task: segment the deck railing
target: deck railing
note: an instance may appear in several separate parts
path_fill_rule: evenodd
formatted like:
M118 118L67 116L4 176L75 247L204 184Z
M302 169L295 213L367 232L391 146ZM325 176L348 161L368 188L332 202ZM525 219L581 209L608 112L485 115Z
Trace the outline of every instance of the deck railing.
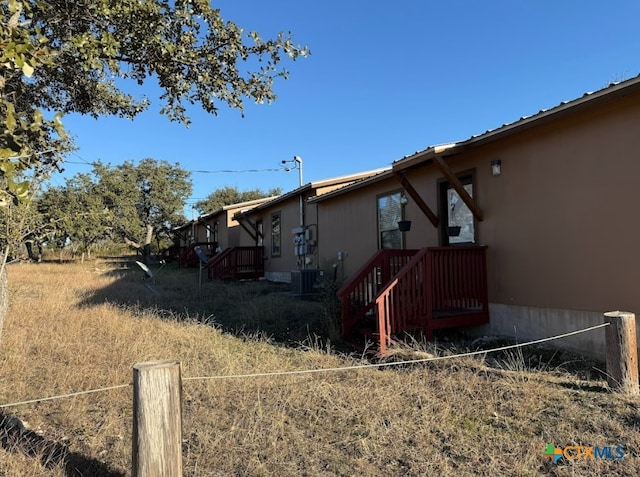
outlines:
M486 258L486 246L458 246L454 247L441 247L429 249L432 279L432 309L435 314L454 313L464 310L479 310L488 308Z
M236 247L228 248L215 256L207 263L208 275L209 279L213 280L229 278L258 278L264 275L264 247Z
M208 256L213 256L217 247L217 243L213 242L196 242L189 245L181 254L178 259L178 267L181 268L197 266L199 264L200 260L198 256L195 251L195 247L199 247L206 252Z
M482 324L488 322L488 304L486 270L486 246L454 246L422 249L378 294L375 301L379 339L380 354L384 355L393 335L406 331L422 330L430 340L435 329Z
M366 315L375 305L375 298L379 290L385 286L393 276L401 270L419 250L393 249L379 251L375 254L336 292L342 304L342 326L343 336L348 335L354 325Z

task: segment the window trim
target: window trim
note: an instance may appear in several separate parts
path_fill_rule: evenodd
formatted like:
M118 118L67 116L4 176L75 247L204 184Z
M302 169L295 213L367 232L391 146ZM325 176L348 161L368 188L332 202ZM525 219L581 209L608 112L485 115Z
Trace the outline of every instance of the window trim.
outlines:
M439 241L441 246L461 246L476 245L479 243L478 222L474 214L472 213L474 233L474 240L471 242L460 242L450 243L447 231L449 220L447 191L454 188L444 176L437 180L437 191L438 209L440 220L440 224L438 230ZM476 177L476 168L455 173L455 175L463 186L471 184L472 188L472 197L476 202L478 199Z
M262 218L256 221L256 246L264 246L264 223Z
M381 230L380 223L380 210L379 203L380 199L384 197L389 197L399 193L401 198L404 191L400 188L389 191L376 195L376 220L377 242L377 246L378 250L395 250L392 248L382 248L382 233L388 231L399 230L397 223L395 229ZM400 232L400 249L405 249L405 240L404 233ZM405 220L405 206L401 204L400 220Z
M282 215L281 211L271 213L271 257L280 257L282 253ZM278 229L277 235L274 231L274 220L277 216L279 231ZM276 249L276 239L277 241L277 252Z
M218 222L217 220L213 222L212 232L213 242L217 244L219 243L219 220Z

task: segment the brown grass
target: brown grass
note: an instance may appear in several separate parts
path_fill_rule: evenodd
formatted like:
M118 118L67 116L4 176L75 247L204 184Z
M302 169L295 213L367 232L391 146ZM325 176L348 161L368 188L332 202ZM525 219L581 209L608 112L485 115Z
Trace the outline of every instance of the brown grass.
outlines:
M640 474L639 401L609 393L603 380L586 381L553 365L550 371L536 371L519 355L512 355L513 365L498 370L482 360L454 360L395 368L363 369L322 374L218 380L184 381L184 475L202 476L257 475L273 476L488 475L628 476ZM281 288L257 283L227 284L203 283L203 294L198 293L198 270L163 270L155 280L161 298L144 289L140 272L125 262L100 261L82 264L11 265L9 272L12 301L0 347L0 404L131 382L132 364L146 360L180 359L184 377L240 374L353 365L364 361L326 350L326 345L313 336L322 330L322 302L294 300ZM27 423L27 430L6 423L0 437L0 473L4 475L130 475L132 391L130 387L88 395L5 408L5 417L15 416ZM625 445L626 456L620 460L576 460L554 465L541 456L548 442L558 445Z

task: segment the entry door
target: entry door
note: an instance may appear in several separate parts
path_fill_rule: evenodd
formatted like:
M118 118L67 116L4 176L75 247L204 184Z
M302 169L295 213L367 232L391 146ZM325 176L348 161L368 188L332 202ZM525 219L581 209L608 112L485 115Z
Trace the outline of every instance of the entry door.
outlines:
M442 219L440 222L440 241L443 246L461 244L473 244L477 243L476 227L474 215L453 187L448 181L443 181L439 183L439 214ZM474 179L473 174L469 173L458 177L468 194L474 198Z

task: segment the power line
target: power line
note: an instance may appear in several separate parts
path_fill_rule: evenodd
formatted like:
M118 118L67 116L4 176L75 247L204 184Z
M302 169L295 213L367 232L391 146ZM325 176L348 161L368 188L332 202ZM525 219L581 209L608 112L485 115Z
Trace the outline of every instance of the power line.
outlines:
M269 168L267 169L256 169L234 170L213 170L209 171L205 170L192 170L188 172L199 173L209 174L218 173L242 173L265 172L286 172L286 169L276 168Z
M207 174L230 173L248 173L271 172L289 172L284 168L266 168L264 169L250 169L234 170L230 169L208 170L196 170L182 169L187 172L194 173ZM66 161L62 161L67 164L82 165L94 166L97 162L89 162L85 160L81 157L74 153L73 154L82 160L82 162L65 160Z

